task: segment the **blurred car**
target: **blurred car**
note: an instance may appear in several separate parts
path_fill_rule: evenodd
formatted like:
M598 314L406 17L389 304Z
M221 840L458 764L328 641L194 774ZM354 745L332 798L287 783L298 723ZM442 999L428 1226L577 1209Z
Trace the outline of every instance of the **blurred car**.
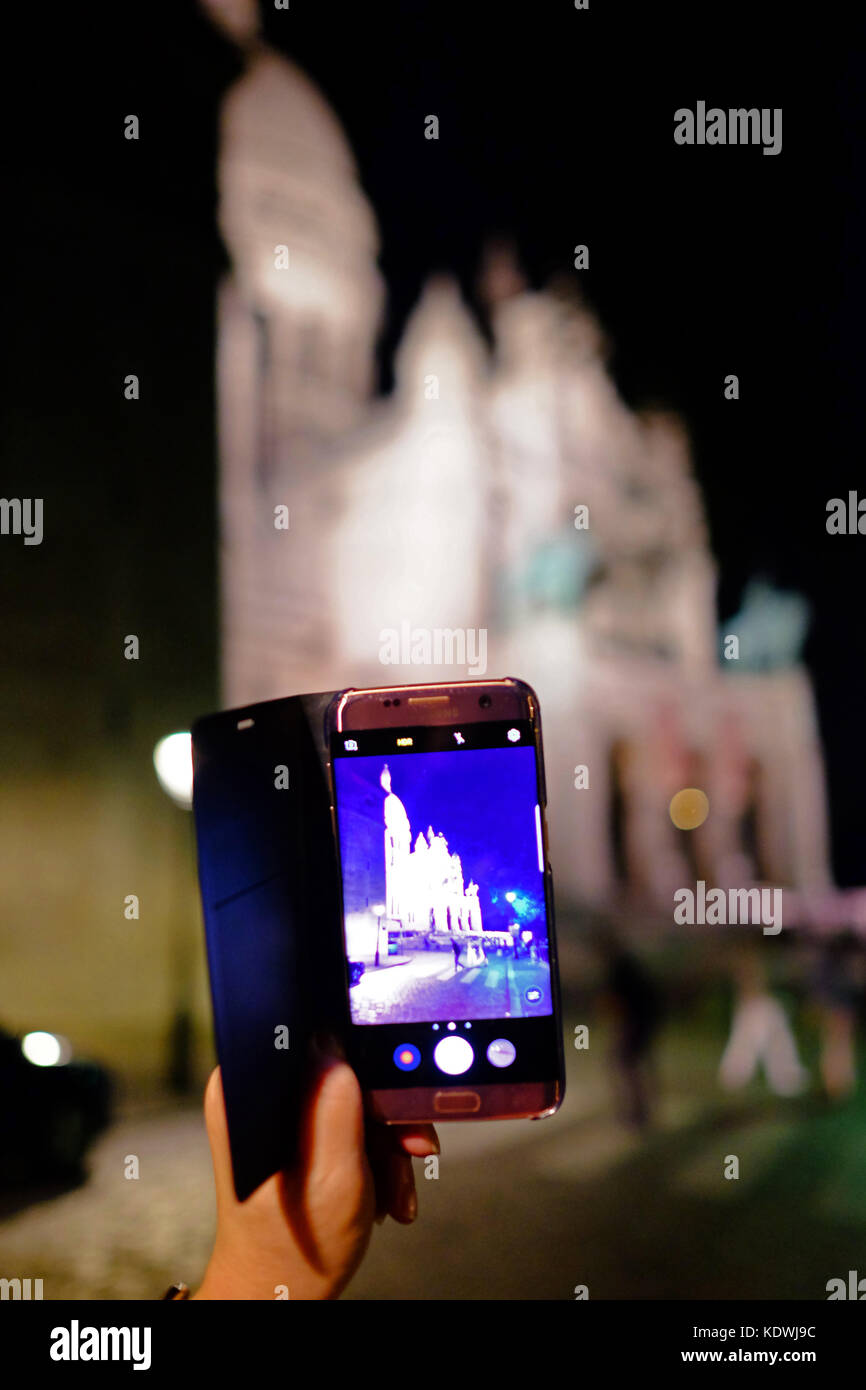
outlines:
M96 1135L107 1126L111 1112L112 1083L109 1075L100 1065L73 1057L71 1046L65 1038L42 1030L18 1036L0 1029L0 1103L4 1117L0 1129L0 1178L9 1182L37 1177L72 1177L80 1175L85 1152Z

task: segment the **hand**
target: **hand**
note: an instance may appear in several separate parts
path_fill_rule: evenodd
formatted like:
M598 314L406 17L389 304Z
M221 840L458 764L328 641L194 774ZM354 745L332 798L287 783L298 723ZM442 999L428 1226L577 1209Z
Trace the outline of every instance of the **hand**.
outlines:
M361 1263L371 1237L373 1221L383 1222L387 1215L404 1224L412 1223L418 1210L411 1157L440 1153L437 1136L432 1125L387 1126L365 1120L360 1086L352 1069L338 1058L320 1058L305 1104L299 1160L294 1169L273 1175L241 1204L234 1191L223 1093L219 1068L212 1073L205 1092L205 1117L214 1168L217 1206L216 1244L196 1299L273 1300L285 1286L290 1299L330 1299L338 1297Z

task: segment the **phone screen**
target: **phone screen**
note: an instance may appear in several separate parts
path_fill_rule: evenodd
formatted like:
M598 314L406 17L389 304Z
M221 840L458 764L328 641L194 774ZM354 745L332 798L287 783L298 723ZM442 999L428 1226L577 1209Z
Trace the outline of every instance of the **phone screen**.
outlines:
M342 886L344 940L351 1021L356 1027L423 1025L453 1031L495 1021L539 1019L553 1014L547 893L537 759L531 722L515 721L379 730L334 734L331 747ZM409 1070L417 1049L407 1042L403 1061ZM508 1055L508 1038L496 1038L503 1058Z

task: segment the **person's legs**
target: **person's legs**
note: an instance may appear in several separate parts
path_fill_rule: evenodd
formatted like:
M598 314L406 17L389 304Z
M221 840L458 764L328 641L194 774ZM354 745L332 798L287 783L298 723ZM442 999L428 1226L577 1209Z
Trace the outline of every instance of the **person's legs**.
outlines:
M856 1087L856 1074L854 1040L855 1035L854 1014L852 1010L838 1006L827 1006L822 1012L822 1040L820 1068L824 1088L829 1098L837 1100L852 1093Z
M768 999L766 1004L768 1023L766 1041L763 1050L764 1068L768 1083L773 1091L780 1095L790 1096L799 1094L804 1088L808 1079L808 1073L801 1065L793 1032L784 1010L777 1001Z
M628 1101L627 1116L630 1124L638 1128L645 1128L649 1121L649 1103L645 1059L640 1053L635 1052L626 1056L623 1062L623 1070Z
M719 1075L722 1084L729 1089L738 1089L746 1085L753 1076L764 1045L767 1023L761 1000L756 998L738 1004L734 1011L730 1036L720 1062Z

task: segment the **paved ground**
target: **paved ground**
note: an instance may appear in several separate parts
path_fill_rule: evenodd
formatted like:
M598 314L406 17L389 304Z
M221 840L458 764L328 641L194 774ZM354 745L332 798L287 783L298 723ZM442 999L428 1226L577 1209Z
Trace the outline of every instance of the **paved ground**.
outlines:
M45 1299L76 1298L121 1299L157 1297L178 1277L192 1283L202 1272L209 1252L213 1226L213 1200L209 1151L199 1108L139 1115L116 1124L90 1151L88 1183L56 1195L46 1192L32 1205L6 1217L0 1228L0 1276L43 1277ZM124 1177L130 1155L138 1156L140 1177L134 1180Z
M402 1022L426 1021L432 1018L461 1020L491 1017L519 1017L549 1011L549 974L546 966L524 958L516 960L491 954L485 965L456 969L452 952L405 951L404 962L367 970L351 993L353 1007L359 1011L359 1021L372 1023L387 1019L390 1012L398 1008ZM526 999L526 991L541 991L534 1005Z
M650 1137L635 1136L614 1116L603 1045L597 1032L589 1052L570 1051L568 1100L559 1115L543 1122L443 1125L439 1179L425 1181L421 1162L417 1168L421 1215L413 1228L377 1227L370 1256L345 1297L356 1299L572 1299L576 1284L587 1284L591 1297L825 1298L826 1280L853 1269L866 1273L866 1098L831 1111L811 1097L772 1101L759 1081L737 1101L721 1098L714 1080L722 1038L681 1025L666 1032L659 1059L665 1099ZM195 1284L207 1258L214 1223L209 1156L198 1108L133 1116L114 1127L93 1150L89 1183L14 1211L8 1197L0 1211L0 1276L43 1277L45 1298L154 1298L176 1277ZM730 1154L739 1157L740 1179L726 1181L723 1169ZM126 1180L123 1169L131 1153L139 1158L140 1179Z

